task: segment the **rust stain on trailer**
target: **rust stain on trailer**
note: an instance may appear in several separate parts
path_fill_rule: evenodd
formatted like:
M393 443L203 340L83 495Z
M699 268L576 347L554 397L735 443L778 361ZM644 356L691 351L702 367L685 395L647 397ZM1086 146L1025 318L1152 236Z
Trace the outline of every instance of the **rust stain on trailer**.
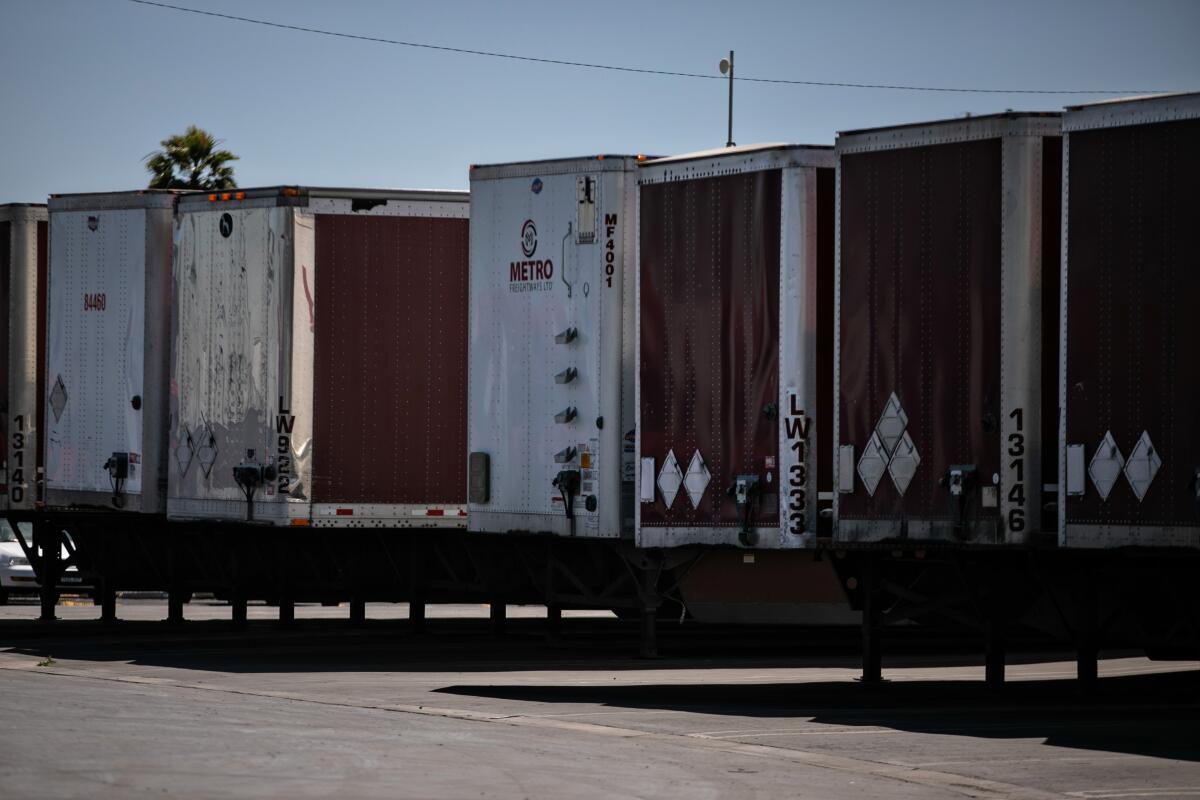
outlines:
M308 315L308 323L310 332L314 332L314 303L310 287L307 265L301 265L302 281L302 285L307 305Z

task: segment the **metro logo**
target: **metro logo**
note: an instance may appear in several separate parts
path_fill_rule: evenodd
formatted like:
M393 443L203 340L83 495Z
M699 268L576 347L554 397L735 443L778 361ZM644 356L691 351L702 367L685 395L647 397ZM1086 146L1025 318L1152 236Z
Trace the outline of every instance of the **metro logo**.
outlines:
M527 260L510 262L510 282L552 280L554 269L553 261L547 260Z
M549 259L531 259L537 249L538 242L536 226L532 219L526 219L521 228L520 246L525 259L509 262L509 287L511 293L522 293L551 291L553 287L554 263Z
M84 311L106 311L106 293L84 293Z

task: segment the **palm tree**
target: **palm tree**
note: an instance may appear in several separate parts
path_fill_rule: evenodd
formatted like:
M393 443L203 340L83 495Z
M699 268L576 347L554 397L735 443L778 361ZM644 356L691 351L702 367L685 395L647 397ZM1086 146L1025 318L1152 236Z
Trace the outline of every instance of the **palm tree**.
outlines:
M161 141L162 150L149 154L144 161L152 177L148 187L154 189L181 189L214 190L236 188L232 167L229 163L239 159L231 151L215 149L221 142L199 127L191 124L183 135L173 135Z

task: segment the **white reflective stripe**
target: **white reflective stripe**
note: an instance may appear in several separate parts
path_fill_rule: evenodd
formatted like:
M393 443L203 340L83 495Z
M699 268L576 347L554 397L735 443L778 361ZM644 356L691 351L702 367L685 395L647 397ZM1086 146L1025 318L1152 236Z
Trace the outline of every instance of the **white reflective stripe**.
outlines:
M1071 444L1067 446L1066 473L1067 494L1073 497L1085 494L1085 459L1084 444Z
M839 483L838 492L843 493L853 493L854 489L855 464L854 453L854 446L849 444L839 446L838 457L839 455L838 474Z
M645 503L652 503L655 498L655 489L654 485L655 477L655 459L652 457L643 457L641 461L640 500Z

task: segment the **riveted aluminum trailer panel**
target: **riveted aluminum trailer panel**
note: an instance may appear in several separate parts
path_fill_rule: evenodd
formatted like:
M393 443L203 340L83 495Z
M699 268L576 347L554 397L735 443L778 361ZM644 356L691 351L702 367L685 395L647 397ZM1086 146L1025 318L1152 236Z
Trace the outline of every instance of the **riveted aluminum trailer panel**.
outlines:
M1042 288L1057 284L1057 253L1043 231L1057 216L1057 193L1045 191L1056 183L1060 160L1059 117L1055 114L1010 113L840 134L837 142L838 166L836 425L834 520L836 540L851 542L909 539L1021 544L1042 529L1044 464L1053 463L1054 441L1046 420L1055 403L1043 364L1055 354Z
M1200 338L1200 274L1196 260L1195 223L1200 217L1200 93L1130 99L1069 108L1064 116L1063 239L1060 424L1059 544L1066 547L1200 547L1200 373L1192 347Z
M0 312L5 316L0 322L0 394L6 401L5 413L0 418L0 449L2 453L4 474L0 487L0 506L9 511L31 511L41 499L44 457L43 424L44 419L46 274L48 251L48 213L45 205L25 204L0 204Z
M832 316L820 313L821 292L832 293L834 155L831 147L755 144L645 162L639 171L637 454L637 545L644 547L670 547L692 544L795 548L815 545L821 489L818 462L830 449L825 403L831 393Z
M467 197L465 192L270 187L192 198L181 204L177 226L176 315L172 364L175 384L169 517L332 527L462 527L466 513L461 454L465 449L465 416Z
M179 192L146 190L115 193L56 195L49 199L50 260L48 269L45 504L50 509L115 509L140 513L165 513L168 364L171 298L172 220Z
M473 167L471 173L470 319L468 432L469 530L484 532L532 532L568 536L607 537L633 536L633 285L627 274L632 268L636 158L624 156L593 157Z

